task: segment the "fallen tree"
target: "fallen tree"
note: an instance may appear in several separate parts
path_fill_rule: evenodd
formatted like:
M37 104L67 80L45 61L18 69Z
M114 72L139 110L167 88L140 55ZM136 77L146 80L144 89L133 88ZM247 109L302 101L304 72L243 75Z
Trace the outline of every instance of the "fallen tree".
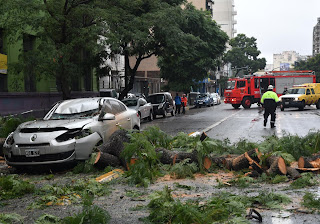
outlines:
M108 142L98 147L99 152L96 158L95 166L102 168L108 166L122 166L128 169L132 164L146 159L154 165L159 163L173 165L181 162L187 159L189 163L195 163L207 170L214 166L218 166L226 168L230 170L238 171L248 169L252 170L246 174L247 176L256 177L264 173L271 176L280 175L289 175L292 179L296 179L300 177L301 169L308 169L305 167L317 167L320 160L319 154L308 157L301 157L299 160L299 168L288 167L283 157L266 154L263 155L257 148L250 149L240 155L233 155L231 154L222 156L217 155L214 151L215 144L205 144L207 140L211 141L205 133L200 133L192 138L188 145L194 147L187 150L189 151L181 151L164 147L157 147L154 143L158 141L149 141L150 135L139 133L131 134L124 130L119 130L112 134ZM130 146L130 153L123 157L122 153L125 149L125 142ZM153 129L152 139L154 140L157 134ZM199 148L199 145L203 147L208 145L214 148ZM189 141L188 136L182 136L184 140ZM153 157L156 161L151 162L150 157ZM146 161L145 167L148 166Z

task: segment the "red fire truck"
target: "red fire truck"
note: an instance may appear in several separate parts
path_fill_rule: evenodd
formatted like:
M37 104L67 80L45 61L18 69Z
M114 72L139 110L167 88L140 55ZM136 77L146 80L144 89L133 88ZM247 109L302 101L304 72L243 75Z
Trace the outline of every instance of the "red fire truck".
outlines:
M283 92L285 87L289 88L295 85L306 83L316 83L316 78L314 72L310 70L304 70L302 71L277 71L267 72L263 74L255 74L246 76L242 78L231 78L228 80L227 87L224 92L224 102L227 103L232 104L233 107L237 109L241 105L245 108L250 108L252 104L256 103L260 103L261 96L266 92L269 85L273 85L274 87L273 91L274 91L280 96Z

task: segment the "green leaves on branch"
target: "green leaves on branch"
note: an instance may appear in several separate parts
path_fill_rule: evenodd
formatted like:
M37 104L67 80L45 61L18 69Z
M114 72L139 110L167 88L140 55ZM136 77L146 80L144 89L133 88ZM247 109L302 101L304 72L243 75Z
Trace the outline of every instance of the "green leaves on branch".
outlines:
M185 202L178 200L174 200L171 194L171 190L166 186L163 191L159 191L152 194L150 203L148 205L150 213L147 219L152 223L248 223L244 218L247 208L257 205L268 208L280 208L283 204L287 204L292 201L285 195L278 194L271 192L270 193L264 192L260 192L259 195L251 197L247 196L236 195L226 192L220 192L219 194L215 195L205 202L201 201L201 203L197 200L189 200ZM233 222L232 220L237 220L237 222Z
M249 38L244 34L238 34L235 38L231 39L229 43L231 45L232 49L227 52L224 56L224 61L232 64L232 68L234 69L234 75L237 76L241 69L245 75L251 72L255 72L260 69L264 69L266 65L266 58L258 58L261 52L258 49L256 43L257 39L253 37Z

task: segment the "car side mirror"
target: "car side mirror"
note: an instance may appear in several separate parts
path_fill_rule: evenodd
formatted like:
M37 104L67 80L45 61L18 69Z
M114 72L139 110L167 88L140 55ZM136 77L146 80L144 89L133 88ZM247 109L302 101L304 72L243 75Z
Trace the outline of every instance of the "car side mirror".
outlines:
M115 115L110 113L106 113L106 114L102 112L99 116L98 121L111 120L115 120Z

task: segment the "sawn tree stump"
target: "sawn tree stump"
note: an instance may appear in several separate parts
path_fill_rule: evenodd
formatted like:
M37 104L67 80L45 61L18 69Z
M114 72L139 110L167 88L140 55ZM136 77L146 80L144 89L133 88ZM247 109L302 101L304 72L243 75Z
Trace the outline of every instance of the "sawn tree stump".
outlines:
M102 160L96 162L100 165L98 166L104 167L108 166L111 164L117 164L115 157L120 161L122 166L126 167L126 161L120 157L121 153L124 149L124 143L130 141L130 139L126 130L121 129L114 132L107 141L107 142L102 145L98 147L98 149L101 153L99 160Z
M300 157L298 161L298 167L301 168L320 168L320 153L314 155L313 156L307 157Z
M260 161L261 153L257 150L259 149L253 149L241 155L234 159L233 158L232 165L232 169L237 171L240 170L247 168L250 166L250 161L254 160L257 165Z
M278 174L285 175L287 174L287 168L284 159L281 157L273 156L269 156L271 157L267 158L267 164L270 165L269 169L265 172L269 175L274 175Z

